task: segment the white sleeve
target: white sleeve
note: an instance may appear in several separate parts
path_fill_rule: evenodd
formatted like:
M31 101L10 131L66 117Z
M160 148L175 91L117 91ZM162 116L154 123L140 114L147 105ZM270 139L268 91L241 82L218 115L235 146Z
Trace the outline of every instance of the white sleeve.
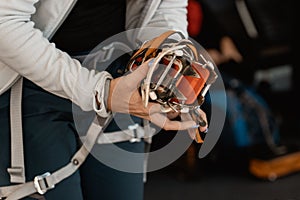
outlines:
M187 0L162 0L150 1L151 3L144 1L144 5L142 5L141 1L132 0L128 0L129 5L127 7L129 13L127 19L127 29L137 28L141 28L135 36L138 40L143 41L151 39L159 35L168 30L172 30L179 31L187 38L188 37L187 26ZM137 5L135 8L131 5ZM139 10L134 9L137 7Z
M32 81L44 89L58 96L70 99L84 110L88 111L93 109L93 103L95 96L95 88L102 90L104 86L100 87L97 83L111 77L110 74L104 72L98 73L94 71L90 71L82 66L77 60L73 59L66 53L59 50L43 36L42 32L34 27L34 23L31 19L31 15L35 12L34 4L37 0L0 0L0 60L8 66L26 78Z

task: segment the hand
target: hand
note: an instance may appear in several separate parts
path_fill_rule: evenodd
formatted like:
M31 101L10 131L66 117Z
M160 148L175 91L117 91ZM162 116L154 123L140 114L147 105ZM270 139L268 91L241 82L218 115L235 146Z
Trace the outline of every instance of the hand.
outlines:
M225 36L221 39L220 46L221 51L225 58L227 58L227 61L232 59L234 61L238 63L242 62L243 61L243 57L242 56L235 45L231 38L227 36Z
M186 118L187 114L181 114L179 112L171 111L167 113L168 120L169 119L174 119L178 117L180 115L181 115L181 120L187 121L192 120L192 118L189 113L188 115L189 117L190 118ZM203 110L200 109L196 111L198 112L200 117L206 122L206 125L204 126L199 126L199 130L202 132L206 132L208 129L207 118L206 114Z
M146 119L150 121L156 125L166 130L185 130L191 128L196 127L196 123L192 120L183 121L171 120L168 117L166 113L162 113L161 109L161 105L159 103L149 102L148 106L145 107L138 89L141 81L145 78L149 69L148 64L149 60L140 66L134 71L131 73L116 79L111 80L109 93L108 100L108 109L113 112L129 113L138 117Z

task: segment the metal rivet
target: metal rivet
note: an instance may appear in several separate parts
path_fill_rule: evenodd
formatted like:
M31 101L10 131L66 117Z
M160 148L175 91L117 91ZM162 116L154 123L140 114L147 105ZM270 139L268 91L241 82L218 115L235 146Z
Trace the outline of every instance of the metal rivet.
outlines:
M76 159L74 159L73 162L74 165L78 165L79 163L80 162Z
M119 74L123 74L123 70L122 69L118 69L117 72Z

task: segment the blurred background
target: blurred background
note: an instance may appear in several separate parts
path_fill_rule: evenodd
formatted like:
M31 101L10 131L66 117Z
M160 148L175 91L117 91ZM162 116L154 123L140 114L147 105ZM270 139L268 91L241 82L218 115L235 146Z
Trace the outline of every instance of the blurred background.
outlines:
M170 165L160 170L148 173L145 185L145 200L160 199L178 200L183 199L222 200L258 199L269 200L295 200L300 199L300 137L299 98L297 92L299 85L299 61L297 57L297 46L296 38L297 34L296 13L296 0L189 0L188 9L189 32L191 37L205 48L216 64L222 76L226 89L227 101L226 118L222 134L215 147L205 158L199 159L197 154L202 145L193 143L181 157ZM176 133L163 131L154 137L150 150L155 151L171 141ZM209 117L210 111L209 107L215 103L208 99L203 107Z

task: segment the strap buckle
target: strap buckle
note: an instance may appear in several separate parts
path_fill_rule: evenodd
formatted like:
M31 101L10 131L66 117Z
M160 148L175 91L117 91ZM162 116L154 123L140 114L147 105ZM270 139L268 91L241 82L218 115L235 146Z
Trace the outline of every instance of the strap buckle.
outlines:
M52 174L48 172L47 172L41 175L39 175L35 177L33 183L34 181L34 186L39 194L43 195L44 194L50 189L54 188L56 186L54 185L49 185L47 182L46 178Z
M141 141L141 137L139 137L137 130L139 126L139 124L135 124L133 125L129 125L128 128L129 130L133 131L133 136L129 141L132 143L139 142Z

